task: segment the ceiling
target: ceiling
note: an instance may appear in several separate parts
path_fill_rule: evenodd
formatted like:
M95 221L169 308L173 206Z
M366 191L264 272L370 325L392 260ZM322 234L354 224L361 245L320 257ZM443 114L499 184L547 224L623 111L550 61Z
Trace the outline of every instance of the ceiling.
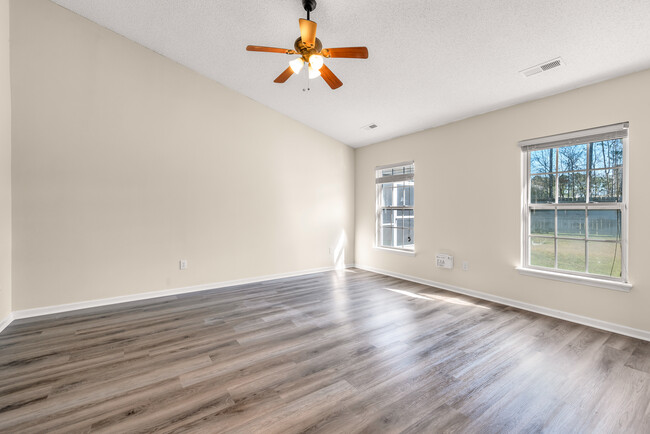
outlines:
M304 71L281 85L273 82L295 56L244 51L247 44L292 48L299 34L298 19L306 16L300 0L52 0L59 4L238 92L350 146L359 147L640 70L650 67L650 1L646 0L337 0L320 0L310 19L318 23L318 36L325 47L368 46L370 59L326 59L326 63L345 85L333 92L322 79L310 80L310 91L303 91L308 81ZM519 71L561 56L565 66L526 78ZM361 128L373 122L379 127L371 130Z

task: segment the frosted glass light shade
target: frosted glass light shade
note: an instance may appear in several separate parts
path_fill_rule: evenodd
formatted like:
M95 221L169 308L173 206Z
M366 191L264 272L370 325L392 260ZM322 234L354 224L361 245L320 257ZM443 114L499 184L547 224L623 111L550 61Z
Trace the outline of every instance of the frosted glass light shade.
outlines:
M302 58L297 58L288 63L290 64L289 65L295 74L299 74L304 65L304 62Z
M324 63L323 56L314 54L309 57L309 62L311 67L316 70L320 70Z
M321 73L319 70L315 69L310 66L309 69L309 79L313 79L318 77L322 74Z

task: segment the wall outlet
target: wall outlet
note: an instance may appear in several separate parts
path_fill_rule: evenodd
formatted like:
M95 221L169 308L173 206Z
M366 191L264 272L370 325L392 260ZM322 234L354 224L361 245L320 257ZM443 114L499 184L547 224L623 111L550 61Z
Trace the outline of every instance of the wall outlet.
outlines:
M465 271L469 271L469 262L467 261L463 261L462 264L462 270Z
M444 254L437 254L436 257L436 266L439 268L453 269L453 256L448 255Z
M179 261L179 266L180 270L184 270L188 268L188 261L184 259L183 259Z

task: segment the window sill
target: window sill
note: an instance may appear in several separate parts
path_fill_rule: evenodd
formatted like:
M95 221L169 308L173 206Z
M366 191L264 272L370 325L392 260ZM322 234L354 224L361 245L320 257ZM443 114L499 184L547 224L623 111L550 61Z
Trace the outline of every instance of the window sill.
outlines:
M408 250L396 249L384 247L374 246L374 249L390 252L402 255L409 256L416 256L416 254L414 250Z
M604 288L619 291L628 292L632 289L632 284L618 281L613 281L601 279L553 272L520 267L515 267L520 274L530 276L543 278L565 282L585 285Z

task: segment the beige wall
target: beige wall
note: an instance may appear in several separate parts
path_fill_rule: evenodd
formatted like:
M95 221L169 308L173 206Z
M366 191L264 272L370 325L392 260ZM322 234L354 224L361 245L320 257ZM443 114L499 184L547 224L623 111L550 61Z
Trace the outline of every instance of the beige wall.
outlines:
M354 150L45 0L16 0L11 2L12 36L14 187L14 310L53 305L331 266L335 262L328 249L336 247L345 236L345 261L353 262L354 200ZM178 260L188 259L189 270L179 271Z
M650 274L648 246L650 242L650 202L647 198L647 188L650 184L650 172L647 167L650 157L650 70L627 76L540 100L516 106L360 149L356 153L356 263L362 265L443 283L644 330L650 331ZM516 142L520 140L615 123L630 121L630 151L629 278L635 287L628 293L519 275L515 269L520 259L521 155ZM417 256L409 257L373 249L375 224L374 216L375 206L374 167L413 159L416 165L415 210L415 236ZM456 265L453 270L436 269L434 262L437 252L454 254ZM464 272L460 268L461 261L469 261L471 270Z
M12 241L11 218L11 92L10 83L9 4L9 0L0 0L0 321L7 317L11 311L11 249Z
M13 0L11 14L13 97L13 310L67 303L329 266L335 262L329 251L345 236L345 261L396 272L650 331L650 274L645 247L650 240L650 205L644 196L648 178L644 162L650 161L650 70L353 151L347 147L44 0ZM522 276L515 271L520 252L520 140L622 121L630 121L630 279L635 287L628 293ZM402 256L374 249L374 166L412 159L416 161L416 257ZM3 210L11 210L8 47L0 43L0 111L2 171L0 194ZM3 249L0 253L0 318L10 310L11 218L3 214L0 219ZM453 271L435 269L434 257L439 251L454 254L457 266ZM7 32L7 1L0 0L0 30ZM488 178L496 194L488 195L480 188ZM189 270L177 270L180 258L189 260ZM460 262L469 261L471 271L460 271Z

